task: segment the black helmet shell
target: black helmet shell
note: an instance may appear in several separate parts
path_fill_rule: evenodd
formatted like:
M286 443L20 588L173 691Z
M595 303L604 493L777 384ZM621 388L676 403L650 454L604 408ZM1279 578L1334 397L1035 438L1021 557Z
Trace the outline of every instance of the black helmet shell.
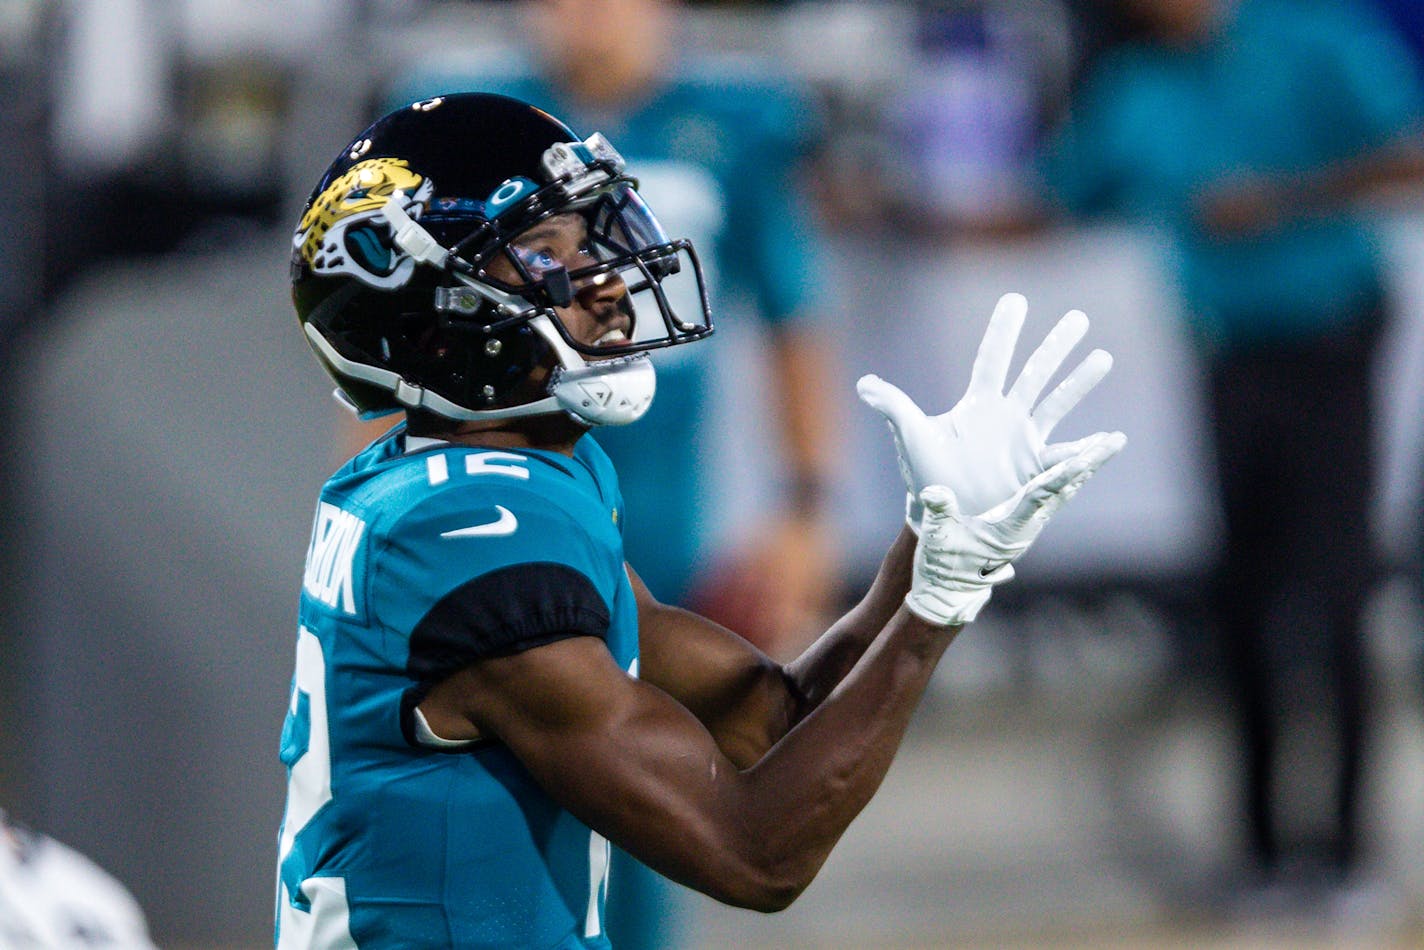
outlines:
M396 247L392 228L380 210L398 192L409 213L446 248L461 245L468 260L479 260L482 231L493 245L497 232L488 213L490 199L509 181L545 182L542 158L552 145L578 141L573 131L545 112L518 100L490 94L460 93L417 102L386 115L358 134L328 167L311 193L294 236L291 269L293 302L303 328L311 327L346 361L394 373L409 384L433 391L458 406L495 407L530 375L543 346L527 324L489 332L494 314L478 312L456 319L433 308L434 290L455 282L436 268L419 267ZM366 415L402 408L393 391L342 369L317 348L318 358L356 408Z

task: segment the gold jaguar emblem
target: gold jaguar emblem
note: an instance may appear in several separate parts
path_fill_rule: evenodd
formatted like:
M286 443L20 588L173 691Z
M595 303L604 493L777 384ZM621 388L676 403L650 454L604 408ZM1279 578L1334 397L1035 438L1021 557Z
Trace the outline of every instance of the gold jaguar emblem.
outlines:
M360 162L335 179L314 199L302 218L294 235L294 244L303 261L317 274L349 273L380 286L400 285L408 276L408 268L400 268L403 256L383 237L389 232L380 214L388 199L399 192L407 211L414 217L433 191L432 183L412 170L405 159L382 157ZM348 245L347 232L360 239ZM372 233L357 235L358 230ZM353 247L361 252L353 255Z

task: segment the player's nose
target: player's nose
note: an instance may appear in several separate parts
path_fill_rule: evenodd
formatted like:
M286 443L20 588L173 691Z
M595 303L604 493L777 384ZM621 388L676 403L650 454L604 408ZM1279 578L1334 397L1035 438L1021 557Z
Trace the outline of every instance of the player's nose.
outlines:
M579 303L602 320L607 319L618 312L616 305L627 293L627 287L622 277L614 272L596 274L578 283L574 291Z

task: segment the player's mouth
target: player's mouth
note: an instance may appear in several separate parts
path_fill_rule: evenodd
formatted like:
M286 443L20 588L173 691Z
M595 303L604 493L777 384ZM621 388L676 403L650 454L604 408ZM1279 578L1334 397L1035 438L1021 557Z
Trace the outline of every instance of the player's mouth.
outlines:
M583 344L593 349L605 349L611 351L623 351L635 341L633 336L635 323L629 302L625 296L617 301L604 301L597 303L587 314L592 318L587 329L587 335L579 334Z

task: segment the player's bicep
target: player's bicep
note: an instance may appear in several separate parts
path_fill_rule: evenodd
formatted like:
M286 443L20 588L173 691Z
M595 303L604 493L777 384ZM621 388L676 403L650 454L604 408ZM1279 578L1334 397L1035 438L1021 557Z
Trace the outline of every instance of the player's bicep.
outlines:
M446 703L426 701L429 693L451 675L485 658L511 655L563 639L580 636L603 638L609 629L610 615L605 603L588 577L567 565L554 562L519 563L484 572L455 587L433 604L411 631L406 673L414 683L402 697L401 725L407 741L417 745L430 744L429 729L435 742L474 742L487 737Z
M737 856L746 852L725 838L739 824L732 819L743 787L739 773L695 717L660 690L623 672L600 639L576 636L513 655L479 661L444 681L430 694L429 701L459 708L472 724L507 747L549 795L585 823L664 874L704 890L736 871Z
M629 574L638 604L640 639L640 678L673 696L706 726L726 755L742 768L752 766L800 717L800 703L781 667L741 636L701 616L657 601L630 567Z

